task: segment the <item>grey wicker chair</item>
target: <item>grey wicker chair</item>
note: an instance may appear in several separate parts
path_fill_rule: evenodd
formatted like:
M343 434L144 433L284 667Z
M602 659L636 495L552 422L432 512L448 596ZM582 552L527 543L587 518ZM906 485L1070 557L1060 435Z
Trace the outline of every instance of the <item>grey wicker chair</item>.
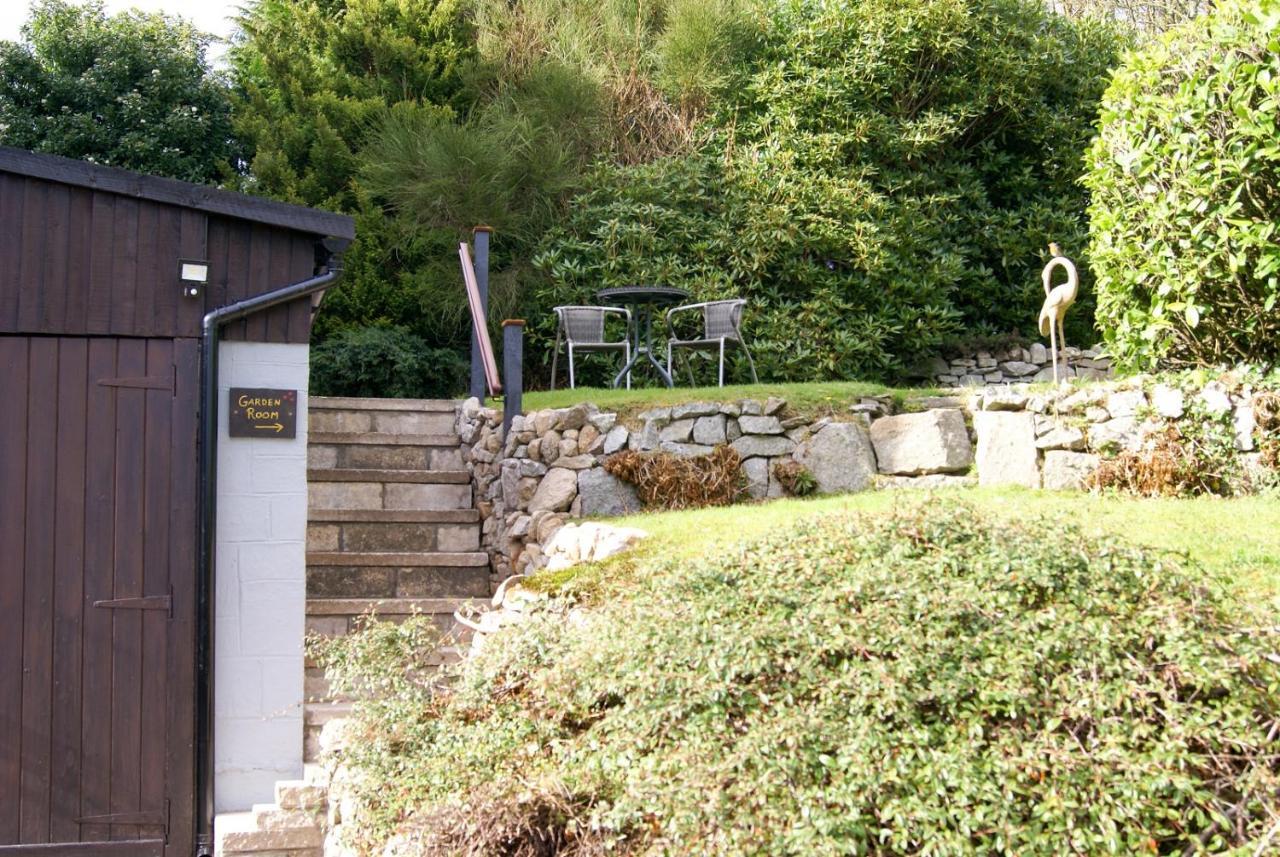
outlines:
M747 302L743 299L729 299L678 306L668 311L665 316L668 328L672 333L667 345L667 370L673 376L673 350L680 348L699 350L718 348L719 353L718 386L724 386L724 368L725 344L732 341L742 348L748 360L753 383L759 383L753 360L741 331L741 315ZM672 322L672 317L679 313L692 310L701 310L703 317L703 328L701 338L685 340L677 338ZM692 382L692 368L688 371Z
M550 389L555 390L559 350L562 338L567 341L570 389L575 388L574 351L623 351L624 365L630 360L631 346L627 335L620 341L608 341L605 337L604 325L607 314L616 314L624 317L629 331L631 320L631 312L625 308L598 306L561 306L553 308L558 320ZM631 388L631 377L628 371L626 379L627 389Z

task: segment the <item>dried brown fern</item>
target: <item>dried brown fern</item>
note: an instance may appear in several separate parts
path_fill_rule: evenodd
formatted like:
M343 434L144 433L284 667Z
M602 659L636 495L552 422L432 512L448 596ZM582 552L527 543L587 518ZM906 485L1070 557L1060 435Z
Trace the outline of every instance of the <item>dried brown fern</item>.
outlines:
M708 455L684 457L663 452L645 453L634 450L623 451L606 459L604 466L607 472L635 486L640 500L648 508L679 509L732 504L741 492L740 455L729 446L719 446Z

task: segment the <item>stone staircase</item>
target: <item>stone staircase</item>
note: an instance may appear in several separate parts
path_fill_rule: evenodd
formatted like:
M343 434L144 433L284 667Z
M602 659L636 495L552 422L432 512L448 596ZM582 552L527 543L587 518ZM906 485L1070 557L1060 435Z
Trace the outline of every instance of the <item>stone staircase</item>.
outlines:
M480 516L473 504L471 472L463 464L456 422L458 404L452 401L312 397L309 404L309 500L307 558L307 633L331 637L348 633L355 618L371 612L392 621L418 613L430 616L439 627L461 641L463 637L451 614L466 601L491 595L488 555L480 550ZM349 701L333 697L319 668L307 663L305 720L307 761L315 759L319 734L325 724L349 712ZM443 659L453 655L447 647L438 654Z
M249 812L219 814L215 822L215 857L239 857L244 854L259 857L320 857L324 853L326 818L328 803L327 777L320 768L308 764L304 779L277 782L275 789L275 803L255 805Z

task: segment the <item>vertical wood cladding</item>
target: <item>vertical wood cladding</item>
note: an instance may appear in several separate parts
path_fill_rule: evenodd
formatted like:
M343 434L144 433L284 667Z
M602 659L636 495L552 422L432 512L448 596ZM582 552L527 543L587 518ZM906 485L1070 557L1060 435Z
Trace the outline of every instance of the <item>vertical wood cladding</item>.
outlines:
M316 272L313 234L123 195L0 171L0 333L150 337L196 337L204 312L308 278ZM235 323L224 329L223 339L306 344L310 327L310 299L303 298ZM209 281L199 298L184 298L178 274L180 259L209 261Z

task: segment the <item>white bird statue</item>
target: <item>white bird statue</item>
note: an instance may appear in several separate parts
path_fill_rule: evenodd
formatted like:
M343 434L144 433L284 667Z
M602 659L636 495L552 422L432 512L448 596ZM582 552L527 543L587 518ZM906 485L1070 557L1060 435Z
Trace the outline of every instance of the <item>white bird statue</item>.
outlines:
M1059 246L1055 243L1050 243L1049 250L1052 257L1043 269L1042 280L1046 297L1039 315L1039 331L1042 336L1049 336L1055 385L1059 383L1058 352L1060 346L1063 352L1063 362L1066 363L1063 322L1066 312L1076 299L1078 292L1078 272L1073 262L1061 254ZM1067 282L1050 288L1052 271L1058 267L1064 268L1067 275Z

